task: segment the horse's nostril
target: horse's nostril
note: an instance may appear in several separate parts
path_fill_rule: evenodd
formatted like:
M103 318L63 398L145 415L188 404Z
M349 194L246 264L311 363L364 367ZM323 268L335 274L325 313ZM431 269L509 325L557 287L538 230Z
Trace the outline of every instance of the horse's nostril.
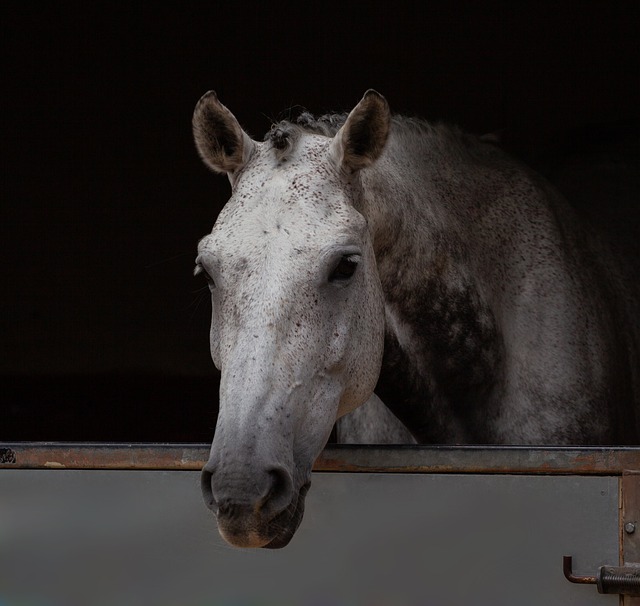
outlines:
M217 505L213 494L212 483L213 473L204 468L201 473L201 488L204 500L208 508L215 513L217 513Z
M268 485L266 490L257 507L265 517L273 517L281 512L289 506L292 500L293 486L292 480L288 471L284 467L277 466L267 470L268 478Z

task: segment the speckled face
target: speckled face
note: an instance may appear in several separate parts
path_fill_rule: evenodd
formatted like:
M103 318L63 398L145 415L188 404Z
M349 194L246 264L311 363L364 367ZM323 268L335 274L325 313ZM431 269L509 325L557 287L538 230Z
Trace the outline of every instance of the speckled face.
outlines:
M197 103L193 118L194 141L202 159L212 170L229 175L233 191L211 234L200 241L196 269L208 277L212 296L211 355L221 374L219 417L209 460L202 472L202 491L208 506L216 513L219 531L230 544L241 547L282 547L290 541L302 518L313 463L324 446L337 417L362 404L371 396L380 371L384 336L384 302L367 224L354 207L361 192L360 170L372 164L380 156L389 133L390 113L385 99L374 91L368 91L333 138L313 134L287 123L264 143L253 142L212 90Z
M384 321L382 295L366 221L351 205L358 192L356 180L344 176L330 161L330 138L305 134L287 159L279 159L267 143L256 145L248 164L233 178L233 193L210 234L199 243L197 264L209 278L212 296L211 356L222 372L219 416L209 464L213 499L217 507L220 532L230 543L240 546L279 546L288 542L300 521L304 496L310 480L311 466L326 442L336 418L366 401L375 387L382 358ZM258 509L255 503L268 500L269 504Z

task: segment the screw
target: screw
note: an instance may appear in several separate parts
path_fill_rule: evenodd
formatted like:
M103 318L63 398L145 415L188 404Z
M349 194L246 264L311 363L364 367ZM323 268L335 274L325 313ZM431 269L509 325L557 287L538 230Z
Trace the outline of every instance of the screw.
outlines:
M624 528L626 533L629 534L633 534L635 531L636 527L634 523L630 522L629 522L625 524Z

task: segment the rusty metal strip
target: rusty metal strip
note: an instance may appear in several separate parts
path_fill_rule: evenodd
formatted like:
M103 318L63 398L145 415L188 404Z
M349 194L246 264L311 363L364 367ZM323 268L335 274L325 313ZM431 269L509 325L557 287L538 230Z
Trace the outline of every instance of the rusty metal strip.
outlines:
M624 470L640 469L640 448L635 447L611 448L592 447L578 448L553 447L485 446L409 446L403 447L369 446L346 450L344 445L325 450L317 462L317 467L331 471L370 471L416 473L522 473L545 474L594 474L621 475Z
M14 468L31 469L120 469L199 470L207 460L208 452L207 446L196 444L146 444L138 443L132 444L110 443L0 443L0 469Z
M447 473L473 473L620 475L629 470L640 470L640 447L587 447L583 448L499 446L361 446L331 445L326 448L315 463L314 470L320 472ZM0 443L0 469L124 469L157 470L200 470L208 458L209 444L171 444L65 443Z
M620 564L623 566L640 567L640 471L629 471L624 473L620 479ZM633 597L629 595L623 595L620 602L621 606L640 606L640 597Z
M625 472L621 479L621 511L620 522L621 530L622 544L621 565L635 565L640 566L640 471L634 472Z

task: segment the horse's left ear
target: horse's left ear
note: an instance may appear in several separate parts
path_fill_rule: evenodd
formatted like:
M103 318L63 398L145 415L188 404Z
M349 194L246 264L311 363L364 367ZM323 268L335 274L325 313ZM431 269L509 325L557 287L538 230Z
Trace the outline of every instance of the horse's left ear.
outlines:
M373 89L369 89L348 116L346 122L336 134L332 146L332 153L339 166L349 174L372 165L382 153L389 134L391 119L389 106L385 98Z

